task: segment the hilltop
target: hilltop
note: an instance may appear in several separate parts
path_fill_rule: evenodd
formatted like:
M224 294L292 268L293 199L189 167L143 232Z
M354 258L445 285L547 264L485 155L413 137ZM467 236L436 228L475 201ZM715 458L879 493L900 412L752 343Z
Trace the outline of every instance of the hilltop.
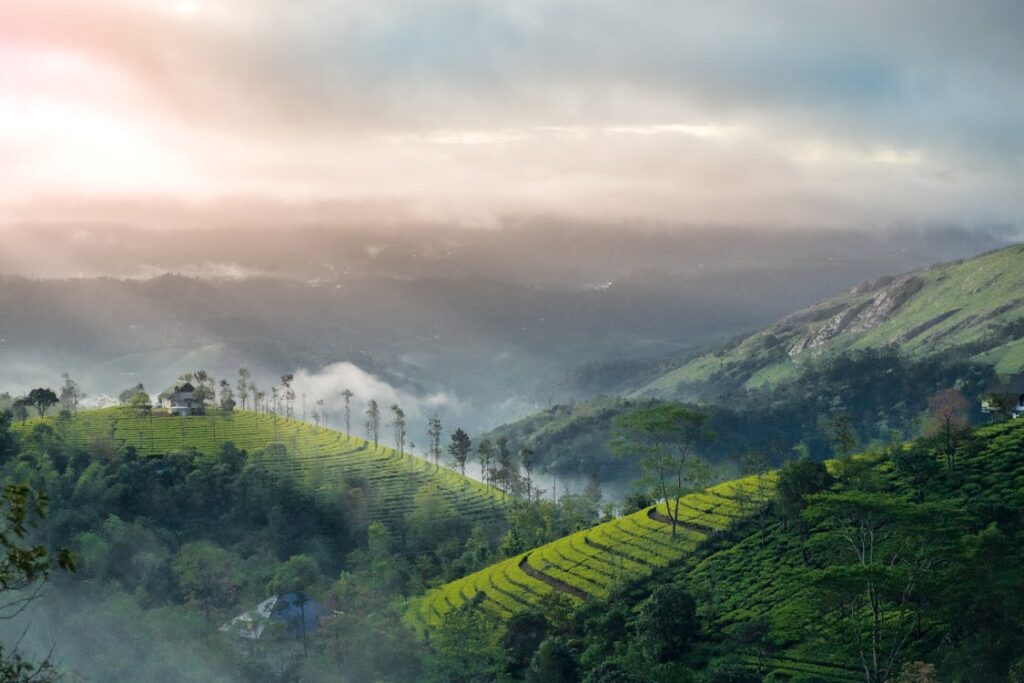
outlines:
M97 453L130 447L140 456L161 456L193 450L212 458L227 441L239 449L264 453L260 465L275 476L291 478L314 492L327 493L344 489L361 489L368 519L398 524L415 495L425 487L434 487L448 512L485 524L502 523L506 504L496 490L419 457L333 430L270 414L238 410L227 416L213 415L174 417L163 414L143 415L126 407L78 411L69 421L52 418L30 420L14 429L29 439L37 425L44 423L54 428L69 446Z
M749 389L778 384L794 376L808 359L825 355L894 346L912 358L947 352L992 366L999 373L1014 373L1024 368L1024 245L1015 245L964 260L954 261L864 283L846 293L791 314L772 325L724 347L702 355L637 389L633 396L700 399L712 386L719 392L724 385Z

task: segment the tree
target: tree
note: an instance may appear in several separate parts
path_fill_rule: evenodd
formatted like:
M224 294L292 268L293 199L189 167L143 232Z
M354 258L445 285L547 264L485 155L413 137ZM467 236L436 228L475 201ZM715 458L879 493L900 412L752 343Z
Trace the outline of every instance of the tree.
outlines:
M470 438L466 432L458 427L455 432L451 435L451 442L448 447L448 450L452 460L453 466L463 475L465 475L465 469L471 453L472 445Z
M138 393L133 396L125 405L137 413L145 415L151 415L152 411L152 406L148 394L142 393Z
M699 634L700 630L694 597L678 582L660 586L642 605L637 625L642 641L649 657L656 662L666 662L675 660L687 652Z
M849 457L855 449L857 444L857 437L854 431L850 414L844 411L835 412L831 417L821 419L819 428L831 445L833 453L836 457L845 459Z
M23 424L28 418L29 413L28 409L32 405L27 397L20 397L13 402L12 407L12 412L16 419Z
M67 549L60 549L55 559L44 546L26 544L30 532L47 516L48 500L45 495L23 483L4 485L0 498L0 594L14 593L15 597L0 604L0 618L12 618L26 608L39 593L32 586L48 579L54 567L69 572L75 570L75 560ZM48 659L36 664L27 661L15 650L6 652L0 644L0 682L56 681L58 676ZM0 423L0 430L6 430L6 426Z
M714 437L706 428L707 414L692 410L676 403L667 403L621 415L614 420L612 449L618 456L638 457L647 482L653 485L661 499L665 501L673 537L675 537L681 517L680 497L706 482L707 468L696 458L695 448L702 442Z
M497 452L497 467L493 477L503 491L507 494L513 491L518 479L517 465L513 457L512 452L509 446L509 440L507 436L499 436L496 442Z
M262 409L265 411L264 401L266 395L264 391L258 389L258 387L254 384L250 384L253 398L254 410L258 413L261 411L261 406L264 406Z
M428 423L429 451L432 458L434 460L435 468L439 467L439 462L441 454L441 447L442 425L440 417L436 414L429 418Z
M250 395L250 390L255 390L255 387L250 384L251 376L251 371L247 368L243 366L238 369L238 378L236 386L238 396L242 410L246 410L248 399Z
M182 595L187 601L198 606L209 616L211 610L232 606L237 602L241 583L237 568L237 558L230 552L211 542L203 541L184 544L172 563L172 568L177 578Z
M61 374L64 382L61 388L59 399L63 410L73 413L77 411L80 401L87 396L78 383L71 379L68 373Z
M27 396L28 404L34 407L37 411L40 417L45 417L47 411L51 407L59 402L59 398L53 390L48 388L37 388L31 390Z
M896 675L900 667L901 657L929 602L922 595L951 562L961 535L963 513L950 503L913 503L895 495L852 491L811 495L804 516L816 528L812 541L825 568L811 572L809 577L821 608L820 621L814 625L817 632L836 635L837 644L859 660L867 683L883 683Z
M833 484L833 480L824 465L805 455L795 460L785 463L779 470L776 485L776 503L778 511L787 525L789 521L794 519L802 525L800 515L806 505L807 496L824 490Z
M471 601L446 613L434 633L432 644L436 654L434 660L442 679L456 683L483 683L496 680L506 668L507 655L500 641L500 633Z
M142 382L121 391L118 397L119 401L122 405L128 405L133 404L140 395L144 396L146 401L149 402L150 398Z
M542 642L532 657L527 677L527 681L531 683L575 683L579 678L579 668L576 658L565 639L559 636L552 636Z
M394 404L390 407L393 414L392 426L396 445L396 449L400 454L404 454L404 450L406 437L406 431L405 414L398 404Z
M964 395L955 389L949 388L938 391L928 398L928 423L924 434L938 441L946 460L947 469L954 470L956 463L956 452L958 447L969 433L970 424L968 418L969 405Z
M325 399L321 397L317 401L316 403L320 418L323 422L325 429L327 426L327 421L326 404ZM314 418L316 418L316 410L314 413ZM319 421L316 422L319 424Z
M519 448L519 460L526 474L525 482L526 488L526 497L528 501L532 499L532 481L533 461L534 451L526 446Z
M509 670L515 678L521 678L529 665L534 654L548 635L549 625L546 617L540 612L528 610L516 613L507 620L505 631L502 642L510 657Z
M220 387L220 408L223 413L232 413L236 405L234 398L234 393L228 381L226 380L221 380L219 387Z
M345 434L351 434L351 427L350 423L351 413L351 400L355 394L350 389L346 388L339 394L343 398L344 404L343 410L345 425Z
M478 443L477 448L478 457L481 467L481 478L485 484L490 484L490 464L493 453L493 446L491 441L485 438Z
M932 452L928 449L914 447L908 450L900 449L892 456L892 461L897 471L909 480L915 489L916 498L920 503L924 498L924 488L941 471L941 465Z
M292 386L294 379L294 373L286 373L281 376L281 385L283 392L282 394L284 399L285 405L286 418L289 419L293 416L293 404L296 397L296 394Z
M193 398L199 402L201 411L205 412L205 403L216 400L215 389L215 383L213 378L206 370L200 369L191 374L193 379L194 387Z
M366 413L367 418L366 425L367 438L373 440L374 448L378 447L380 423L380 412L376 399L371 399L368 403Z

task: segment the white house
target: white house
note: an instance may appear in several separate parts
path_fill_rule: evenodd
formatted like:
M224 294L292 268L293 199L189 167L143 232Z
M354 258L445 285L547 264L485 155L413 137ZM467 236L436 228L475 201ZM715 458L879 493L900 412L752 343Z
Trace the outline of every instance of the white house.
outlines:
M187 416L202 412L202 402L194 398L195 388L191 383L187 382L181 385L176 385L160 395L160 405L168 410L172 415Z
M1014 419L1024 414L1024 373L1012 375L1001 376L990 383L982 397L981 409L984 414L1005 414Z

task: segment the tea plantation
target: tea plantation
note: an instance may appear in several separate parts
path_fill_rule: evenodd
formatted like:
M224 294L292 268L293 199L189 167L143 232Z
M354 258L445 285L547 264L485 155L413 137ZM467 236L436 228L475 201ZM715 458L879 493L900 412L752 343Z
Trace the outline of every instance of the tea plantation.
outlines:
M68 422L48 417L45 421L74 445L101 451L104 441L132 447L142 456L160 455L193 448L204 454L214 454L223 443L231 441L239 448L252 452L275 443L284 447L276 450L280 455L265 455L261 462L273 475L294 477L320 492L342 484L364 487L369 494L369 512L373 519L399 523L408 507L407 503L424 485L435 484L452 512L485 522L504 519L504 504L498 491L444 468L438 468L422 458L382 446L375 447L363 439L296 420L248 411L236 411L229 416L213 415L178 417L157 413L147 417L125 407L78 411ZM34 418L15 428L27 436L41 420Z

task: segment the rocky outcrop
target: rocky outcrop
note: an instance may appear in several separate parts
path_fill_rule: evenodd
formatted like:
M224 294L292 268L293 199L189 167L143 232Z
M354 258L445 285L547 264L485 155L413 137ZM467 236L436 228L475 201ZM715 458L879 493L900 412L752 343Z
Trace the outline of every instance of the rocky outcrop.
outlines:
M843 309L836 313L822 325L796 340L789 350L789 356L794 357L806 351L819 348L841 335L858 335L879 325L887 320L925 285L917 275L910 274L895 279L874 292L873 296Z

